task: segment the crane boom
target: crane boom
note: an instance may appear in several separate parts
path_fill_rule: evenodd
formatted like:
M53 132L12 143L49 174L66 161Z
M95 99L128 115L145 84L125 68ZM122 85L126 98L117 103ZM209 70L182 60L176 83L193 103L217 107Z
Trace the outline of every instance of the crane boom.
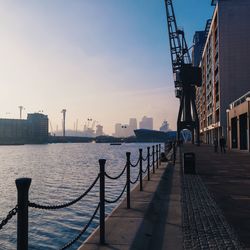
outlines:
M191 63L191 57L190 57L186 41L184 34L184 32L178 28L173 7L172 0L167 0L166 3L167 20L168 24L169 36L169 41L171 54L171 58L173 70L173 73L180 69L181 65L185 63Z

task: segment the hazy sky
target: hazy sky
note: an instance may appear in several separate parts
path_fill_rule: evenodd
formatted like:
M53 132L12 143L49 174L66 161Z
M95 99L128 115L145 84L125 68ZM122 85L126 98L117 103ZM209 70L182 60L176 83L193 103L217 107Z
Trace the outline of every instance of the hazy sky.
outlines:
M48 115L55 131L57 125L61 130L62 109L67 109L66 118L66 129L73 129L74 123L78 118L78 128L82 129L88 117L98 121L104 126L105 133L113 133L115 123L128 123L128 119L134 117L140 120L143 115L154 117L154 128L158 129L164 119L169 121L171 128L175 129L179 103L174 94L174 88L170 58L165 8L164 0L24 0L0 0L0 81L1 85L0 100L0 117L19 118L19 105L25 106L24 118L29 113L41 110ZM194 31L204 29L206 19L210 18L213 10L210 0L173 0L178 24L185 30L189 46L191 46Z

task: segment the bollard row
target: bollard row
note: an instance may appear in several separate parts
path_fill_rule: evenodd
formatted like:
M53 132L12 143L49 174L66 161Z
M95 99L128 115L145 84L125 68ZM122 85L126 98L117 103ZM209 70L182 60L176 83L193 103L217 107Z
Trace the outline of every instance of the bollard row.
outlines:
M88 222L74 239L60 249L66 249L73 245L86 231L99 210L100 243L101 244L105 244L105 203L114 203L118 202L126 191L127 208L131 208L130 199L130 184L134 184L140 181L140 191L143 191L143 173L147 173L148 179L150 181L150 168L153 167L152 173L155 173L155 163L157 169L161 163L160 160L161 146L160 144L152 147L152 154L150 154L150 147L147 147L147 156L143 159L142 153L142 149L139 149L139 157L136 164L132 164L130 159L131 153L126 151L126 163L123 169L119 175L113 177L106 173L105 168L106 159L99 159L99 165L100 171L96 178L85 192L77 198L67 203L56 205L43 205L32 202L29 202L28 195L31 182L31 178L23 178L15 180L18 192L18 203L16 207L11 210L6 218L2 222L0 225L0 229L17 213L17 250L28 250L28 207L40 209L54 210L68 207L76 203L84 198L89 193L99 180L99 202L92 216ZM109 200L105 198L105 177L112 180L116 180L122 177L126 173L126 182L119 196L113 200ZM139 172L135 180L132 182L130 171L131 167L135 168L135 167L139 166ZM142 165L143 161L147 162L147 166L145 170L143 170ZM152 164L150 162L152 156Z

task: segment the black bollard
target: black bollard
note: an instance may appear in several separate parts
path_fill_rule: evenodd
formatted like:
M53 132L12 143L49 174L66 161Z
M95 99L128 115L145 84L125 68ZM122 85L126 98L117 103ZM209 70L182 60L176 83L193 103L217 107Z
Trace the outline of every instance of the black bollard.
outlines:
M130 152L126 152L127 162L126 161L127 171L127 207L129 210L130 206L130 157L131 153Z
M158 160L159 162L158 150L158 145L156 145L156 165L157 163L156 167L158 170L159 164Z
M139 160L140 158L139 162L140 166L139 164L139 168L140 182L140 191L143 191L143 187L142 176L142 149L139 149Z
M159 165L161 165L161 144L159 144Z
M150 181L150 147L147 147L147 157L148 161L147 165L147 169L148 175L147 173L148 177L148 181Z
M104 159L99 159L99 164L100 170L99 175L100 173L100 198L100 216L99 220L100 226L100 243L101 245L105 244L105 166L106 160Z
M153 164L153 173L155 173L155 146L152 146L153 150L152 152L153 160L152 158Z
M176 157L176 145L174 142L173 147L173 165L175 165Z
M17 195L17 203L18 207L17 220L17 250L28 250L28 201L29 189L32 179L30 178L20 178L15 181L17 189L18 194Z

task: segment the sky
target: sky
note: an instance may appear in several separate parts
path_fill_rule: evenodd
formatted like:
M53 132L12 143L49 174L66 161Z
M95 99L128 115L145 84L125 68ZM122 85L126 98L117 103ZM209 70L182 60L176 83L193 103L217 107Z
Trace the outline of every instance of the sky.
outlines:
M154 129L158 129L164 120L169 121L171 129L176 129L176 122L179 105L179 101L175 98L168 38L166 15L164 0L31 0L0 0L0 28L1 32L0 47L0 118L19 118L19 111L18 106L24 106L23 118L26 118L27 113L42 112L48 116L54 132L62 127L62 109L66 109L66 129L73 129L78 119L78 130L82 130L89 117L104 126L104 133L113 134L115 123L127 124L130 117L139 120L145 115L154 118ZM213 14L213 8L210 4L212 0L173 0L178 26L184 29L189 46L192 46L192 38L195 31L204 29L206 21Z

